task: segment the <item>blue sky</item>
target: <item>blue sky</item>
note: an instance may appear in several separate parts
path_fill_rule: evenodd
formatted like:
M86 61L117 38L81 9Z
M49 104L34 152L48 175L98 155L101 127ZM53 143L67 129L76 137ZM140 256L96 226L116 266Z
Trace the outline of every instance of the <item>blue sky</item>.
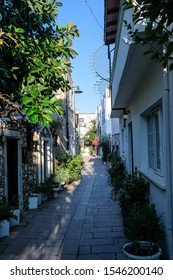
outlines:
M103 43L104 31L103 33L104 19L104 0L62 0L63 7L59 7L59 14L57 20L57 24L64 25L71 20L75 25L77 25L80 32L80 37L74 40L73 48L79 53L76 59L71 61L74 68L72 74L72 78L75 86L79 85L83 93L75 96L75 105L81 113L90 112L96 112L97 107L100 103L101 96L95 93L94 88L95 83L99 80L92 71L91 66L93 58L95 52ZM101 29L100 24L102 27Z

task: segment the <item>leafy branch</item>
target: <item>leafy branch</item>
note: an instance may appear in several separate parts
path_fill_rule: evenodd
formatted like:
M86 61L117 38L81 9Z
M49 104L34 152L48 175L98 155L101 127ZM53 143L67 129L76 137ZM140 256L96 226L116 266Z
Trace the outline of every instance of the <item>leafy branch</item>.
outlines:
M0 104L0 117L10 117L26 115L29 122L49 125L52 121L52 115L55 111L58 115L64 114L60 103L56 98L55 93L60 90L65 92L69 87L68 82L65 77L67 73L72 71L72 67L69 58L74 59L77 55L76 51L72 48L74 38L79 36L79 32L76 26L71 22L67 23L64 27L57 25L57 17L62 3L55 0L7 0L1 1L0 22L0 91L1 95Z
M132 9L132 15L133 25L125 21L126 26L131 40L135 43L146 45L150 46L149 47L145 54L151 54L151 58L158 62L162 64L165 69L169 64L169 70L173 70L173 43L172 39L173 33L173 17L172 13L173 5L173 0L164 0L166 1L158 0L123 0L123 6L124 10ZM138 26L142 24L146 27L143 32L140 32Z

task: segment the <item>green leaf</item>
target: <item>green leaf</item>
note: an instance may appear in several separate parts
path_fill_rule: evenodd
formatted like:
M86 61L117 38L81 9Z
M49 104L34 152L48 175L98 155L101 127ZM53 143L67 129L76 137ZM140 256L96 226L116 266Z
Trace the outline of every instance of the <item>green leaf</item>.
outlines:
M53 121L52 117L48 114L44 114L42 115L47 121L52 122Z
M42 65L42 61L38 58L36 58L32 61L36 64L34 65L41 66Z
M28 3L32 11L35 12L34 7L30 0L27 0Z
M35 80L35 76L29 75L27 81L28 84L30 84L34 82Z
M37 112L39 108L38 106L35 106L31 108L32 109L27 110L27 116L30 116Z
M42 84L45 84L45 82L43 78L39 78L39 82Z
M39 91L37 85L32 85L28 88L28 92L35 98L39 96Z
M44 91L49 88L47 87L46 87L41 84L37 84L37 85L39 92L40 92Z
M22 28L15 28L15 32L20 33L25 33L25 30Z
M56 102L57 100L57 99L54 95L50 100L51 105L52 104Z
M34 114L31 116L29 116L29 121L30 123L34 123L38 121L38 114ZM27 113L26 114L27 116Z
M43 112L50 115L54 113L54 112L53 108L49 107L50 108L43 108Z
M20 68L16 66L14 66L13 68L12 66L12 71L17 70L21 69Z
M40 67L36 67L32 69L30 73L37 73L41 71Z
M41 5L37 2L35 3L40 13L43 14L43 11Z
M43 118L42 123L43 124L47 125L45 126L48 127L49 127L50 123L47 119Z
M28 96L24 96L22 99L23 104L26 105L31 102L32 102L32 99L29 97Z

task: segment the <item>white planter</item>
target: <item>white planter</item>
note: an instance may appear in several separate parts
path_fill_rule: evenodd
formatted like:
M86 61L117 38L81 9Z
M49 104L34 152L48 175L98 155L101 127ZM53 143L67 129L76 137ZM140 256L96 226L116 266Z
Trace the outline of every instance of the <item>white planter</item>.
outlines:
M20 209L18 208L19 209L14 209L10 211L16 216L16 219L12 218L10 218L10 227L13 227L20 224Z
M126 251L127 247L128 247L133 243L131 242L127 243L123 246L123 251L126 256L130 259L137 260L159 260L162 253L162 252L161 248L157 248L159 249L158 252L153 255L147 256L142 256L134 255L130 253L129 253ZM142 245L141 246L145 248L146 247L150 245L151 243L152 242L144 241L140 241L138 242Z
M41 205L42 199L42 193L33 193L33 195L38 197L38 205Z
M28 199L28 208L30 209L34 209L38 208L38 196L29 196Z
M0 221L0 238L3 237L9 236L10 230L10 224L8 220L2 220L4 221Z

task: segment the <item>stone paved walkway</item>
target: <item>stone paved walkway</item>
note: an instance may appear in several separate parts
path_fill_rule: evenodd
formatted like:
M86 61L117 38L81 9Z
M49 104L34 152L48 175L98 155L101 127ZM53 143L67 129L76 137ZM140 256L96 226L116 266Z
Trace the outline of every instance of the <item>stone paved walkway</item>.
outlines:
M85 166L83 172L83 177L80 183L75 187L72 186L63 191L54 199L43 203L38 210L29 210L22 215L22 220L21 225L11 229L10 237L0 238L0 259L31 260L57 260L55 259L64 260L122 260L126 258L122 252L122 247L126 240L124 235L120 210L117 203L110 200L110 193L111 189L107 181L107 177L106 166L101 159L93 158L89 156L85 156Z

